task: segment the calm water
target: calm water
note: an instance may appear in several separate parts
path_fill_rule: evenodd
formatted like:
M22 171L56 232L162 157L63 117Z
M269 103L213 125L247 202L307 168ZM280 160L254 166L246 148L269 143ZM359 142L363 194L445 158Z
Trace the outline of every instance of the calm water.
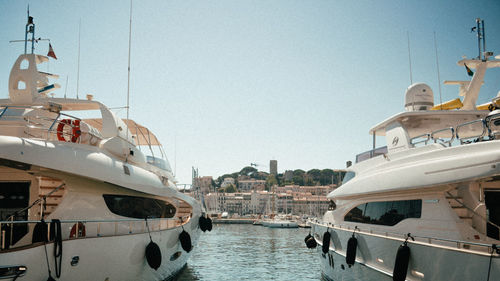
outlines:
M186 268L180 275L177 280L285 280L321 280L320 268L317 262L318 258L314 250L307 249L304 243L305 236L309 233L309 229L273 229L261 226L247 225L233 225L215 224L211 232L202 233L198 244L189 260Z

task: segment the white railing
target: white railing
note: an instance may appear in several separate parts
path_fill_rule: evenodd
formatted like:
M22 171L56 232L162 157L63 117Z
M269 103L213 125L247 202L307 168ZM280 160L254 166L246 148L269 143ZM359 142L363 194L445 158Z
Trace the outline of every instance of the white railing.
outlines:
M431 140L434 143L441 143L445 145L451 146L455 140L459 141L460 145L467 144L474 142L486 141L491 140L500 135L500 113L490 115L483 119L479 119L459 124L455 127L448 127L414 137L410 139L410 143L415 146L422 143L426 146Z
M484 243L443 238L428 236L411 235L414 239L413 243L416 243L434 247L439 246L453 249L469 251L474 251L485 254L500 256L500 246L493 244L488 244ZM364 235L382 237L388 239L400 241L405 241L408 237L409 233L402 233L378 230L362 225L357 225L355 226L351 225L327 223L316 219L313 224L331 229L335 229L350 232L355 232ZM315 237L322 241L321 237Z
M99 220L90 220L86 219L76 220L61 220L62 240L66 240L86 238L105 237L138 234L172 229L180 227L188 222L190 218L177 217L171 218L161 218L141 219L121 219ZM1 251L7 248L26 246L30 244L32 239L29 239L30 243L19 245L21 242L12 245L15 226L27 226L27 229L32 229L24 235L28 235L33 233L33 226L42 221L31 221L0 221L1 234L0 232ZM52 220L47 220L47 242L50 237L50 223L55 222Z

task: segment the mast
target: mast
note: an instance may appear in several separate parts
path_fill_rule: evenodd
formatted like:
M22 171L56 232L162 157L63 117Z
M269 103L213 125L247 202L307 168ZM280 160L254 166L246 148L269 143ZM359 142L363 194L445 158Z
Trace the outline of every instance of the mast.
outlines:
M27 54L27 50L28 34L31 33L32 35L31 42L32 44L31 51L32 55L34 53L35 33L35 25L33 21L33 17L29 16L29 6L28 4L27 15L27 22L25 32L25 47L24 54Z

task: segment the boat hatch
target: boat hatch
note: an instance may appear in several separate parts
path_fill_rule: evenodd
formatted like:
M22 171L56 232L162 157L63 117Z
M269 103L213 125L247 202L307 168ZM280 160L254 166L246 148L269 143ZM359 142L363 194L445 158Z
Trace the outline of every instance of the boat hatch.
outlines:
M494 239L499 240L500 236L499 229L495 226L488 222L491 222L497 225L500 225L500 204L497 203L500 202L500 190L494 190L496 191L491 190L491 191L484 191L485 198L485 202L487 211L487 217L488 221L487 226L487 236Z

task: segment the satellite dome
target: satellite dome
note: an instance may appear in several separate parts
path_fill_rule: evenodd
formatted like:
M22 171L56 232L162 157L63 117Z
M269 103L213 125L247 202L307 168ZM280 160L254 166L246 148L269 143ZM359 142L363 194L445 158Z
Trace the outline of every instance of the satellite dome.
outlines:
M406 91L405 100L405 111L413 111L430 110L434 105L434 98L432 89L428 85L424 83L417 83L410 85Z

